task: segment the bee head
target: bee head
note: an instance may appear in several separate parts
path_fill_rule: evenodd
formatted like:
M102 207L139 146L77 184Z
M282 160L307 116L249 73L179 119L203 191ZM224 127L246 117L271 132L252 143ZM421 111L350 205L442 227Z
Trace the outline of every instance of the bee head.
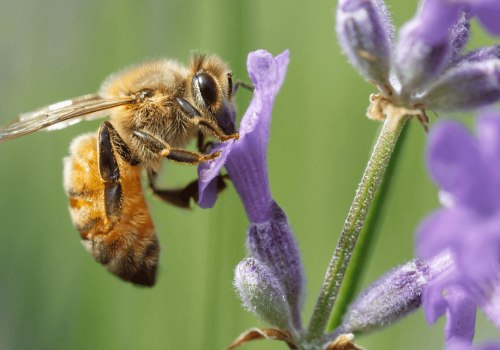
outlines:
M235 132L235 108L231 99L232 95L232 84L230 71L226 63L216 56L211 56L195 55L190 62L190 68L193 73L191 81L191 90L196 107L203 111L205 115L211 117L226 134L231 134Z

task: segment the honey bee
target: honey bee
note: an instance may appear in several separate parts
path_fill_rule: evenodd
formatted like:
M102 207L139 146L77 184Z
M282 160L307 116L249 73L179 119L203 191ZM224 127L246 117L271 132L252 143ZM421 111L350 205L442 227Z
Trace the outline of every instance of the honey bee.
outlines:
M112 273L124 280L138 285L151 286L155 284L159 253L159 245L154 226L147 207L141 184L141 173L144 169L149 177L149 186L161 199L182 207L189 206L190 199L197 196L197 188L194 182L183 189L173 190L163 190L156 187L155 178L164 158L177 162L195 165L217 157L218 153L205 154L204 138L211 135L221 141L239 138L234 126L235 108L232 98L240 82L233 85L232 75L226 63L216 56L193 55L187 67L172 60L166 59L134 66L112 75L105 79L98 93L83 96L54 104L29 113L20 115L18 120L0 131L0 143L43 129L59 129L82 120L109 115L109 120L104 122L96 133L82 135L74 139L70 147L70 155L64 159L64 187L69 199L69 208L73 224L79 232L84 246L96 260L102 264ZM199 152L185 150L186 145L197 136ZM221 189L225 186L219 181Z

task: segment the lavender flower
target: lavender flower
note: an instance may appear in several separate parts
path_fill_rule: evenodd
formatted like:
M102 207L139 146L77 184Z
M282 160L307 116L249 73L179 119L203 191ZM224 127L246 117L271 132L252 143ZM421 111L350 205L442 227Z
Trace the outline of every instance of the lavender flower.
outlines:
M248 71L255 88L253 98L241 121L239 132L240 137L238 141L233 140L217 145L215 149L221 151L221 155L213 161L203 163L199 168L199 205L204 208L213 206L217 195L215 178L222 167L225 166L241 198L251 222L265 222L270 218L272 199L268 180L266 152L269 136L269 127L274 99L284 80L290 54L286 51L274 58L267 51L259 50L249 54L247 62Z
M211 207L216 200L215 179L221 167L225 166L232 181L243 203L250 222L248 233L248 247L252 256L251 260L244 260L236 270L235 285L247 308L277 327L284 327L293 334L298 334L302 328L300 314L303 297L304 282L303 269L297 245L283 210L275 203L271 195L267 171L266 158L271 113L275 97L284 81L288 60L288 50L274 58L267 51L259 50L249 54L247 62L248 71L255 88L253 98L241 121L239 140L217 145L216 149L222 154L215 160L202 164L199 169L199 204L203 207ZM286 305L275 305L279 309L273 317L267 305L278 297L283 299ZM291 315L287 325L283 320L284 315ZM271 291L267 297L259 288ZM251 279L249 273L242 273L242 269L247 272L251 269ZM260 285L249 284L250 280ZM248 269L250 261L253 267Z
M498 161L500 157L500 114L490 113L479 118L477 123L478 136L474 137L462 126L455 122L443 122L431 131L427 155L428 168L434 180L441 189L441 196L444 207L427 218L418 230L418 252L422 258L429 259L445 251L450 252L454 259L456 267L443 274L427 285L424 295L424 308L429 323L433 323L440 316L446 313L448 317L446 332L447 343L466 343L470 345L474 331L475 311L478 306L500 330L500 167Z
M500 100L500 59L498 47L483 48L469 53L463 51L470 34L469 19L476 16L490 32L500 34L500 4L493 0L423 0L416 16L404 25L399 32L397 44L393 43L393 29L385 6L381 0L344 0L339 3L337 14L337 31L340 44L351 62L367 80L375 83L383 98L372 99L369 117L379 120L389 113L394 113L394 107L390 111L387 106L398 107L398 113L405 115L424 115L424 109L449 111L474 109Z

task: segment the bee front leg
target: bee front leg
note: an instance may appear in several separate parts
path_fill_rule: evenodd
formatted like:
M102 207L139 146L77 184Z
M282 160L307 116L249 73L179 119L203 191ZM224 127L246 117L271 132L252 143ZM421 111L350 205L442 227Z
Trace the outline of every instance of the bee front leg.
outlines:
M220 152L215 152L207 155L178 148L173 148L164 141L146 132L139 130L133 130L133 137L139 140L146 148L162 157L164 157L179 163L195 165L211 160L219 156Z
M186 120L195 125L201 125L207 128L221 141L227 141L233 139L238 141L239 135L237 132L232 134L226 135L214 121L208 118L202 116L198 110L190 103L182 97L177 97L176 100L179 106L184 113Z
M122 187L120 181L120 172L118 164L112 144L109 123L103 123L99 129L98 136L98 165L101 179L104 185L104 196L106 216L111 221L118 221L120 216L122 199Z

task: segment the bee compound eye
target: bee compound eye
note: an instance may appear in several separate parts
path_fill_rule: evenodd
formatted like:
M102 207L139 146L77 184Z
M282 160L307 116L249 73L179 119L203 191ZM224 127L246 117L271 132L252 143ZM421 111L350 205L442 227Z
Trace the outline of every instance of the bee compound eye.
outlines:
M195 89L195 93L197 89L198 90L204 103L206 107L208 107L216 103L218 95L218 87L212 76L206 73L202 72L196 74L193 79Z

